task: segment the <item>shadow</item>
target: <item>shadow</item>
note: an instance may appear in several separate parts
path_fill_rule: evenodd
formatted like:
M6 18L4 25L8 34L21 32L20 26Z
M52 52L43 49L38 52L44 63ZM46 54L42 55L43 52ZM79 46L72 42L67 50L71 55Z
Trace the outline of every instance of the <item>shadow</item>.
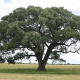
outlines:
M62 75L66 75L70 74L68 75L73 74L80 75L80 68L79 70L73 69L65 69L67 70L63 69L49 69L46 71L36 71L36 69L32 69L26 68L28 69L24 68L20 68L22 69L0 69L0 73L10 73L23 74L55 74Z

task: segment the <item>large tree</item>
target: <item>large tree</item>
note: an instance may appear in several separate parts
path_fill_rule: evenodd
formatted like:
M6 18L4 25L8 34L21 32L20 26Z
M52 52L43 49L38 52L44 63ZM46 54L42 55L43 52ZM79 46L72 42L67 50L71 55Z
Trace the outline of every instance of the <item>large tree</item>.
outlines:
M50 59L60 60L65 61L62 59L60 59L60 54L63 53L67 53L72 51L75 52L79 50L80 49L76 49L76 45L75 45L78 40L79 42L80 36L80 32L79 34L80 26L80 16L77 16L62 7L56 8L58 7L54 7L48 8L43 9L39 7L30 6L27 8L18 8L14 10L13 11L13 12L6 16L2 17L2 20L0 22L0 46L1 54L7 55L11 58L7 58L8 62L13 62L14 64L13 60L21 59L22 58L27 56L27 58L32 57L30 56L35 56L37 60L39 65L37 70L46 70L45 67L46 64L49 58ZM8 55L15 53L13 52L20 49L23 50L22 52L18 53L17 54L11 57ZM34 52L34 54L30 54L24 49L27 49ZM75 47L74 45L75 49L73 51L72 47L74 43ZM45 49L46 47L46 51Z

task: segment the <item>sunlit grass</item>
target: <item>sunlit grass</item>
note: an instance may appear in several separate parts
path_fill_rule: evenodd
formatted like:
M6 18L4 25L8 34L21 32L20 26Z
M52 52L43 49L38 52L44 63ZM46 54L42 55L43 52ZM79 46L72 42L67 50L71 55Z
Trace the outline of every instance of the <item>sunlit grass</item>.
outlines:
M43 74L45 75L41 74L10 74L0 73L0 79L5 79L18 80L80 80L80 75L53 75Z
M37 64L0 64L0 73L10 73L23 74L59 74L57 75L61 74L59 75L64 74L74 74L79 75L80 73L80 65L47 65L46 67L47 71L46 72L44 71L36 71L36 70L38 66Z
M38 66L37 64L0 64L0 79L4 79L19 80L80 80L80 65L47 65L46 67L47 71L36 71L36 70Z
M0 64L0 69L17 69L26 68L30 68L31 70L31 68L35 69L39 66L36 64Z

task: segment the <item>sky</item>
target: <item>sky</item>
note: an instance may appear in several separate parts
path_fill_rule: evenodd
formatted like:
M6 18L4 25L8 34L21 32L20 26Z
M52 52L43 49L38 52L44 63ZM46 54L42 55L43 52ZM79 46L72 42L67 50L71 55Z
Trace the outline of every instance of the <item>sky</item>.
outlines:
M27 7L31 5L36 6L42 7L43 8L56 6L54 7L63 7L68 10L75 14L76 15L80 15L80 0L0 0L0 20L1 18L2 17L9 14L10 13L15 9L21 7L27 8ZM60 56L65 59L67 62L67 63L76 64L80 64L80 55L78 54L68 53L70 54L65 54Z

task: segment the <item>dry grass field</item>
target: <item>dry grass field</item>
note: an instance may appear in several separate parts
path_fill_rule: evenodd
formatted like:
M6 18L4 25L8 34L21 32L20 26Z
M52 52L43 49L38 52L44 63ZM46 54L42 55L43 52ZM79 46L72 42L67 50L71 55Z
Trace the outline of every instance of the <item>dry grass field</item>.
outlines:
M46 67L47 71L36 71L36 70L38 66L37 64L0 64L0 79L3 80L80 80L80 65L47 65Z

